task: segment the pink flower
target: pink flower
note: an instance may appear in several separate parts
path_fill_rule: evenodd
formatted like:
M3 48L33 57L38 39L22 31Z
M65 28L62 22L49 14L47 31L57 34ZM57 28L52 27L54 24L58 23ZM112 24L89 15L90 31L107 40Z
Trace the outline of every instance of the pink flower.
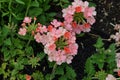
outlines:
M65 62L66 58L67 57L63 54L65 54L64 51L58 50L56 56L56 58L55 59L57 64L60 65L64 62Z
M69 7L62 10L63 14L63 18L64 17L68 15L73 15L75 11L75 8L74 7L70 5L71 6L67 6Z
M91 27L92 26L88 23L84 23L86 24L83 24L83 32L89 32Z
M31 80L31 76L27 74L26 75L26 80Z
M69 54L66 58L66 60L67 64L73 63L72 62L73 56L69 56Z
M57 28L59 29L53 29L53 32L52 30L51 35L57 38L58 38L63 35L64 35L66 31L67 30L62 27Z
M64 18L67 23L71 23L73 20L73 16L69 14L64 17Z
M78 13L82 11L82 7L80 6L79 6L75 8L75 12Z
M48 59L50 62L55 61L56 57L56 51L53 52L48 54Z
M95 22L95 18L92 16L87 18L87 22L91 24L92 26Z
M35 34L34 38L36 41L36 42L40 43L41 41L41 37L40 33L36 33L38 34Z
M69 47L71 51L70 55L71 54L72 55L76 55L77 54L78 44L74 43L75 44L70 44Z
M69 30L70 32L72 29L72 25L66 21L64 21L64 25L65 29Z
M108 75L106 78L106 80L116 80L116 79L113 75L109 74Z
M30 17L25 17L23 21L25 23L31 23L31 19L33 18Z
M82 6L83 5L83 1L81 0L74 0L74 2L72 2L72 6L75 7Z
M20 28L18 34L25 36L27 31L26 28Z
M119 32L115 32L117 33L113 36L113 40L114 38L116 42L119 42L120 40L120 33Z
M78 23L76 27L75 28L74 26L72 31L76 33L76 34L80 34L84 29L83 30L83 25L78 25Z
M48 47L51 52L54 51L55 51L56 47L56 45L54 44L50 44L52 45L48 45L50 46Z
M85 7L84 16L86 18L91 17L96 15L95 7L87 7L86 9Z
M114 27L115 30L119 31L120 27L120 24L116 24Z
M55 19L50 23L53 25L55 26L53 27L57 27L61 25L61 22L59 22Z

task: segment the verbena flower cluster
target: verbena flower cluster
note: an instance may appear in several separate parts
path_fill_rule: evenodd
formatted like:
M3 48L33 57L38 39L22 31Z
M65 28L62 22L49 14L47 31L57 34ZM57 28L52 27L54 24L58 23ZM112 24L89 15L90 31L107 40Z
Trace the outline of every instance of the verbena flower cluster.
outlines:
M89 3L86 1L84 2L80 0L74 0L76 1L72 2L72 5L71 5L66 8L62 10L63 14L64 21L62 22L61 22L56 19L55 19L48 25L43 25L39 23L34 26L31 26L34 24L31 24L32 19L29 17L25 17L22 24L22 28L20 28L18 33L21 35L25 36L27 32L32 32L32 35L34 35L34 40L35 38L36 42L41 43L44 45L44 52L48 55L48 59L50 62L55 61L56 63L56 64L60 65L65 62L69 64L71 63L73 58L77 53L78 48L78 44L76 42L76 34L80 34L82 32L89 32L92 24L95 22L95 18L94 17L96 14L95 7L89 7ZM34 18L34 23L36 19L37 18Z
M95 23L95 18L94 17L96 14L95 7L89 7L89 3L86 1L84 2L80 0L76 0L71 4L73 5L70 5L66 8L62 10L64 19L65 21L64 20L65 28L68 30L74 32L78 34L79 34L83 31L84 32L89 32L92 24Z

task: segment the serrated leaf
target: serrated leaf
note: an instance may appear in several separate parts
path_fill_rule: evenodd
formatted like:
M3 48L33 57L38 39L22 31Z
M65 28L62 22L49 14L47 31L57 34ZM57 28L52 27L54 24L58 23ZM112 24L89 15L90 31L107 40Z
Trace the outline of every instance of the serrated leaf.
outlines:
M104 43L102 42L102 38L99 37L95 45L93 45L97 48L99 48L103 47Z
M46 54L43 52L41 52L37 54L37 57L40 58L41 61L45 56Z
M94 67L90 58L88 58L85 64L85 74L86 72L89 76L93 76L95 72L95 71Z
M4 60L6 61L10 59L11 58L10 51L9 53L6 49L6 51L4 51Z
M55 74L62 75L64 74L64 68L62 67L57 67L55 73Z
M13 43L16 48L21 49L25 46L24 45L20 39L16 39L14 38L11 40L15 43Z
M9 38L5 40L4 43L6 45L12 45L11 40L10 38Z
M66 66L66 77L68 77L70 79L75 79L76 75L75 71L70 67L68 66Z
M20 4L25 5L25 3L21 0L15 0L16 2Z
M33 58L32 57L29 61L29 64L32 65L32 68L38 66L36 65L41 65L37 62L40 60L36 57Z
M26 53L24 53L28 56L32 55L33 53L33 48L30 46L25 49Z

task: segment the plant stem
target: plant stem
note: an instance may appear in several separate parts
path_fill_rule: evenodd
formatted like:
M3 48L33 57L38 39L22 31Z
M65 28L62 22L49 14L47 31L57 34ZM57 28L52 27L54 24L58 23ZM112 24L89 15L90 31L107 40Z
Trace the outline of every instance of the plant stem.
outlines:
M116 78L116 80L120 80L120 78Z
M26 45L26 47L28 47L32 39L32 35L31 35L29 40Z
M9 24L11 21L12 15L11 12L12 14L11 8L12 0L10 0L8 7L9 11Z
M30 7L31 0L29 0L28 4L25 15L26 17L28 15L28 11Z
M55 73L55 70L57 66L56 62L53 67L51 77L50 75L50 80L52 80Z

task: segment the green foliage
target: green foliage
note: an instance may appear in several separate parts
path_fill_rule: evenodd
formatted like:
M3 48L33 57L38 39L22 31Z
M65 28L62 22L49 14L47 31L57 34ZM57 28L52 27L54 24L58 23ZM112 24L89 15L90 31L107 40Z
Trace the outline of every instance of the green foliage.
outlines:
M25 16L36 17L38 18L38 22L39 21L44 24L45 24L51 21L56 14L56 13L52 11L51 13L49 10L51 6L50 4L52 0L1 0L0 3L0 12L1 16L0 14L1 19L0 21L0 25L5 25L3 24L14 22L14 23L19 24L20 21L23 20L23 19ZM40 19L43 18L45 19Z
M95 76L99 79L97 80L105 80L107 75L108 74L104 72L106 71L98 71Z
M1 54L0 55L3 56L1 60L0 58L0 62L2 63L0 66L0 75L3 75L3 79L14 80L22 80L20 79L25 80L25 74L27 73L23 73L23 72L27 65L31 66L32 69L36 69L37 68L35 67L40 65L39 62L40 61L45 57L45 54L41 52L40 53L36 52L37 53L36 57L34 54L34 50L31 44L30 43L34 40L30 38L34 38L29 35L28 34L28 38L24 39L25 38L18 37L18 33L16 31L17 26L13 24L8 24L1 28L0 37L1 42L0 47L1 47L0 52ZM34 72L33 76L36 78L34 79L36 79L38 75L34 76L36 74L41 74L41 78L42 77L42 73ZM27 40L28 42L25 41Z
M116 66L115 62L116 64L115 59L115 52L116 54L115 50L115 46L116 45L112 44L107 48L109 49L105 49L104 47L104 43L103 43L101 38L98 38L98 39L95 45L94 45L96 48L96 53L91 56L91 57L87 59L85 66L85 75L86 75L83 80L90 80L96 78L99 80L105 80L105 79L108 73L109 74L113 74L113 70L114 70Z
M76 76L76 74L72 67L66 64L61 65L63 66L57 66L55 73L55 75L59 75L61 76L57 79L60 80L75 80Z
M43 76L42 72L37 71L33 73L32 76L34 80L46 80L44 78L44 74Z

